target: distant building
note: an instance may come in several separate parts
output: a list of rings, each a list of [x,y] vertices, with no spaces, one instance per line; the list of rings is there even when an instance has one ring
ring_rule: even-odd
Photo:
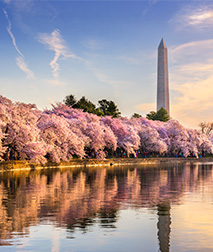
[[[157,78],[157,111],[162,107],[167,110],[167,111],[170,115],[169,102],[169,87],[168,68],[168,59],[167,48],[164,39],[162,38],[158,48],[158,59]]]

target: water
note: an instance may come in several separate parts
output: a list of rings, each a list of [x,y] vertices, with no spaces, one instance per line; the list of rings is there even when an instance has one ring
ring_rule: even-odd
[[[79,252],[107,252],[111,251],[120,252],[140,251],[149,252],[188,251],[192,252],[213,251],[213,164],[209,163],[181,164],[136,166],[101,168],[56,169],[40,171],[12,172],[0,174],[0,251],[47,251],[56,252],[60,251]]]

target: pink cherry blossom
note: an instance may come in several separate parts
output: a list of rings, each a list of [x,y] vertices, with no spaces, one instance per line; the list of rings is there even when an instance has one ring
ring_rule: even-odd
[[[124,117],[118,118],[112,118],[111,116],[99,117],[96,115],[84,112],[79,109],[74,109],[61,103],[52,104],[52,109],[40,110],[33,104],[29,104],[14,102],[0,95],[0,160],[15,159],[29,160],[31,162],[40,163],[44,163],[49,159],[54,162],[67,161],[71,159],[75,156],[79,158],[85,158],[89,153],[98,159],[104,159],[110,150],[111,155],[114,151],[119,150],[125,151],[128,157],[131,154],[136,155],[138,151],[162,154],[167,154],[199,157],[202,153],[213,153],[213,133],[208,136],[197,130],[186,128],[176,120],[172,119],[167,122],[154,121],[143,118],[128,118]]]

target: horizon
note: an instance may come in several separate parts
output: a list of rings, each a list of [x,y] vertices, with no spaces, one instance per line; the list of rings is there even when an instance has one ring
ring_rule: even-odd
[[[165,41],[168,51],[170,102],[170,114],[172,118],[178,120],[184,127],[197,128],[200,122],[210,122],[213,117],[212,109],[213,105],[212,75],[213,63],[213,41],[211,33],[211,27],[213,23],[213,4],[206,0],[202,1],[193,0],[189,1],[165,1],[159,0],[137,1],[36,1],[2,0],[0,4],[1,38],[1,78],[0,93],[14,102],[34,103],[41,110],[51,107],[51,103],[62,102],[66,95],[74,94],[79,100],[83,95],[97,106],[98,100],[105,99],[114,101],[123,117],[129,117],[135,113],[139,113],[144,117],[151,111],[156,111],[157,85],[157,49],[162,37]]]

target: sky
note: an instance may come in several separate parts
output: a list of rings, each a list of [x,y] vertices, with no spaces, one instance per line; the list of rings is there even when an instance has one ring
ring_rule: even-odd
[[[170,114],[172,118],[176,119],[186,127],[198,128],[199,123],[212,121],[213,117],[213,1],[199,0],[186,1],[182,0],[117,1],[89,0],[82,1],[74,0],[59,1],[37,0],[0,0],[0,94],[14,101],[29,103],[35,103],[39,109],[51,108],[51,104],[62,102],[67,95],[74,94],[78,100],[84,96],[97,105],[99,100],[104,99],[115,101],[122,115],[129,117],[135,113],[140,113],[144,118],[149,111],[156,111],[157,83],[157,48],[163,37],[168,49],[170,98]]]

